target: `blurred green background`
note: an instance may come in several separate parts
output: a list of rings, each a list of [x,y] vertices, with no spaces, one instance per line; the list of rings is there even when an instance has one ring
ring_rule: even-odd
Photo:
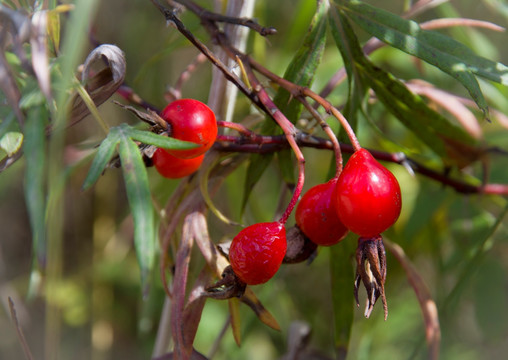
[[[385,164],[398,177],[403,193],[403,212],[397,224],[385,236],[403,248],[428,286],[439,310],[442,337],[441,354],[442,359],[504,359],[508,350],[508,231],[505,220],[491,237],[491,229],[507,203],[505,198],[497,196],[463,195],[421,176],[412,177],[402,166]],[[80,191],[89,166],[79,167],[70,177],[65,190],[63,277],[55,290],[56,305],[61,311],[59,338],[61,359],[148,359],[153,348],[164,297],[158,274],[148,298],[142,300],[139,282],[139,272],[132,244],[132,224],[120,170],[108,170],[91,191]],[[213,359],[277,359],[287,351],[289,326],[295,321],[307,322],[312,330],[309,347],[331,358],[335,357],[333,310],[330,273],[331,264],[336,258],[337,249],[322,248],[313,263],[283,266],[272,282],[253,288],[262,302],[281,324],[281,331],[277,332],[263,325],[248,307],[241,305],[243,346],[237,348],[230,330],[226,332]],[[166,102],[163,94],[198,53],[175,29],[167,26],[161,14],[146,0],[100,1],[91,23],[91,33],[98,42],[116,44],[125,52],[127,61],[126,83],[147,101],[162,109]],[[26,300],[31,266],[31,235],[23,189],[25,163],[22,159],[0,176],[0,359],[21,359],[23,354],[10,318],[7,296],[14,300],[19,320],[35,359],[42,359],[49,331],[42,297]],[[360,309],[355,310],[348,359],[422,359],[427,357],[423,319],[416,297],[399,262],[388,252],[387,294],[389,307],[388,321],[384,322],[381,307],[377,305],[370,320],[363,317],[363,296]],[[250,33],[247,52],[275,73],[282,75],[306,32],[315,9],[314,0],[257,0],[253,16],[262,24],[276,27],[279,34],[265,38]],[[230,218],[248,224],[273,219],[281,186],[281,176],[275,164],[268,169],[254,189],[244,217],[240,220],[240,202],[246,167],[246,163],[226,179],[214,202]],[[407,150],[408,155],[432,162],[425,151],[419,154],[415,139],[378,104],[371,104],[369,116],[377,125],[361,117],[358,133],[363,146],[386,151]],[[466,96],[465,90],[450,77],[426,64],[417,64],[407,55],[397,50],[386,47],[371,55],[375,64],[405,80],[421,78],[445,90]],[[505,1],[448,1],[418,17],[416,21],[455,16],[476,18],[508,26],[507,7]],[[464,43],[486,58],[508,63],[507,35],[490,31],[455,28],[443,32]],[[227,302],[208,300],[195,342],[196,349],[206,355],[210,352],[228,317]],[[87,118],[67,132],[65,158],[73,159],[82,144],[99,141],[104,136],[95,122]],[[331,151],[306,149],[306,189],[326,180],[332,158]],[[343,64],[340,55],[330,36],[312,88],[318,92]],[[183,87],[183,96],[207,102],[212,66],[205,62]],[[486,145],[508,149],[508,130],[498,122],[488,123],[480,119]],[[160,178],[150,167],[150,184],[155,202],[163,206],[179,182]],[[508,115],[508,88],[481,81],[482,88],[491,106]],[[491,154],[488,163],[489,182],[508,184],[508,159],[507,155]],[[99,108],[108,124],[137,123],[135,117],[108,101]],[[215,216],[209,215],[210,233],[216,242],[235,236],[237,228],[222,224]],[[208,44],[208,38],[194,15],[184,12],[182,19],[190,30]],[[409,5],[409,1],[396,0],[370,3],[400,14]],[[248,100],[240,94],[235,113],[235,121],[242,121],[252,110]],[[481,164],[475,164],[462,171],[452,170],[452,175],[482,178]],[[333,104],[344,104],[348,85],[342,84],[328,97]],[[352,254],[356,240],[351,236],[339,244]],[[191,276],[196,276],[201,264],[200,255],[196,250]],[[487,252],[477,260],[471,260],[487,238]],[[222,6],[220,1],[199,1],[205,7]],[[343,292],[350,294],[353,307],[353,278]],[[360,40],[368,40],[367,35],[359,30]],[[2,117],[9,109],[1,103]],[[338,131],[338,125],[330,120],[330,125]]]

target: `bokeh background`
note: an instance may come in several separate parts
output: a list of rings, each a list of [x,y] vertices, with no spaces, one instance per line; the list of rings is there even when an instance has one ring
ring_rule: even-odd
[[[32,250],[31,235],[23,188],[24,159],[0,174],[0,359],[22,359],[23,355],[10,315],[7,296],[14,300],[21,328],[36,359],[44,359],[44,345],[52,335],[59,337],[61,359],[148,359],[153,348],[165,295],[157,275],[149,296],[142,300],[137,263],[132,243],[132,224],[120,170],[108,170],[91,191],[80,190],[89,165],[77,168],[68,179],[65,191],[63,278],[54,291],[61,318],[55,323],[47,319],[43,297],[28,298]],[[428,286],[439,309],[442,336],[441,355],[443,359],[503,359],[508,350],[508,231],[505,220],[491,235],[493,225],[507,203],[504,197],[459,194],[439,183],[420,176],[413,177],[402,167],[386,163],[401,182],[404,204],[401,219],[385,236],[403,248]],[[207,300],[195,344],[196,349],[206,355],[215,350],[214,359],[277,359],[286,352],[291,325],[296,321],[307,323],[312,330],[308,346],[323,356],[335,358],[333,311],[330,271],[336,253],[334,249],[322,248],[313,263],[284,266],[272,281],[255,289],[256,294],[279,322],[282,330],[278,332],[264,326],[246,306],[241,307],[243,344],[238,348],[228,328],[219,344],[215,343],[228,317],[227,302]],[[165,92],[198,53],[174,28],[168,27],[157,9],[147,0],[109,0],[100,2],[90,22],[91,38],[98,42],[115,44],[125,52],[127,61],[126,83],[147,101],[161,109],[166,103]],[[356,308],[348,359],[421,359],[427,356],[422,315],[416,298],[399,263],[389,252],[387,291],[390,318],[385,323],[379,304],[370,319],[363,318],[363,309]],[[265,38],[250,33],[246,51],[275,73],[282,75],[306,32],[315,9],[314,0],[257,0],[254,13],[259,23],[277,28],[279,34]],[[248,224],[273,219],[282,185],[280,173],[275,164],[269,168],[253,191],[244,216],[240,220],[240,208],[246,167],[246,163],[228,177],[213,202],[232,219]],[[405,150],[427,162],[426,153],[415,154],[415,139],[377,103],[369,105],[369,119],[361,117],[358,136],[364,146],[387,151]],[[404,80],[421,78],[451,92],[467,96],[465,90],[450,77],[427,65],[416,62],[400,51],[386,47],[371,55],[374,63]],[[508,26],[508,5],[502,0],[450,0],[415,19],[421,21],[439,17],[469,17],[493,22],[502,26]],[[508,64],[507,35],[491,31],[456,28],[443,32],[466,44],[485,57]],[[103,135],[95,122],[87,118],[68,131],[66,156],[72,158],[81,147],[99,142]],[[329,151],[306,149],[306,189],[327,179],[332,158]],[[312,88],[319,91],[343,64],[340,55],[330,36]],[[199,67],[182,89],[183,96],[208,101],[212,65],[205,63]],[[508,130],[498,122],[487,123],[479,117],[486,144],[508,150]],[[486,164],[490,182],[508,184],[508,155],[491,153]],[[163,179],[150,167],[150,184],[155,203],[163,206],[179,182]],[[481,81],[482,88],[491,106],[508,115],[508,88]],[[99,108],[109,125],[138,122],[134,116],[109,101]],[[209,215],[211,236],[216,242],[233,237],[239,228],[222,224],[215,216]],[[208,38],[194,15],[184,12],[182,19],[190,30],[208,44]],[[240,122],[254,111],[247,99],[240,94],[233,119]],[[371,3],[400,14],[411,1],[391,0]],[[474,164],[460,171],[452,169],[453,176],[482,178],[482,164]],[[342,84],[328,98],[335,104],[344,104],[348,85]],[[225,7],[222,1],[198,1],[208,9]],[[356,240],[351,236],[339,245],[354,252]],[[478,261],[471,261],[486,238],[488,247]],[[192,276],[196,276],[202,262],[196,251]],[[63,21],[62,37],[71,23]],[[349,286],[342,290],[352,295],[352,278]],[[367,35],[359,30],[360,40],[368,40]],[[339,126],[330,120],[330,125],[337,131]],[[10,111],[2,104],[2,115]],[[87,52],[94,47],[90,41]]]

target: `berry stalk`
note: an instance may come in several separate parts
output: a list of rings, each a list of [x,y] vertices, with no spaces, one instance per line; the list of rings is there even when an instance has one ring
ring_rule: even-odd
[[[318,122],[322,128],[329,138],[332,143],[336,164],[336,168],[335,177],[338,177],[342,171],[343,165],[343,160],[339,142],[338,142],[337,138],[334,133],[330,127],[318,112],[318,111],[309,104],[304,97],[299,98],[299,99],[305,107]]]
[[[325,111],[333,115],[339,122],[345,131],[353,146],[356,151],[361,149],[361,146],[354,132],[346,118],[328,101],[308,88],[297,85],[273,73],[263,66],[251,58],[247,57],[246,59],[253,68],[291,93],[295,98],[300,99],[304,97],[309,97],[315,101],[326,110]]]
[[[304,169],[305,159],[295,139],[296,132],[296,128],[276,106],[266,92],[261,86],[251,71],[249,77],[252,83],[255,84],[255,88],[258,93],[259,99],[267,109],[274,119],[282,129],[290,146],[295,154],[298,164],[298,177],[296,186],[291,199],[285,211],[279,220],[280,223],[285,224],[297,203],[302,191],[304,182]]]

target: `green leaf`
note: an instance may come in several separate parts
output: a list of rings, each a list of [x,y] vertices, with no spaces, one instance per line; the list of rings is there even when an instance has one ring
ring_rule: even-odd
[[[311,85],[317,68],[320,62],[325,47],[326,39],[326,14],[329,6],[328,1],[318,0],[316,12],[312,20],[308,31],[300,47],[285,72],[284,78],[296,84],[308,87]],[[242,209],[244,209],[253,187],[257,183],[269,164],[273,157],[273,154],[260,155],[252,156],[247,173],[248,173],[244,187],[244,195],[242,203]],[[284,89],[280,88],[274,99],[274,103],[289,120],[294,123],[298,120],[302,110],[302,105],[299,101],[292,99],[290,93]],[[287,153],[278,157],[283,177],[288,183],[294,183],[294,173],[288,149]],[[262,133],[267,134],[281,133],[276,124],[272,119],[267,119],[263,125]]]
[[[358,1],[340,1],[340,7],[348,16],[370,34],[391,45],[409,54],[417,57],[439,68],[459,81],[468,91],[485,115],[488,115],[488,107],[474,74],[508,86],[508,67],[503,64],[478,56],[470,48],[451,38],[434,31],[424,30],[414,21],[404,19],[396,15],[386,11]]]
[[[115,153],[117,144],[130,208],[134,222],[134,243],[140,269],[143,293],[148,294],[149,286],[155,258],[155,222],[147,172],[139,149],[134,139],[147,143],[164,146],[168,145],[184,149],[191,148],[195,145],[153,134],[153,136],[148,132],[136,130],[126,124],[122,125],[112,128],[99,147],[83,185],[83,189],[87,189],[96,182]]]
[[[361,68],[365,74],[369,84],[376,94],[377,97],[390,112],[395,115],[400,122],[416,135],[417,138],[424,143],[432,150],[441,157],[445,157],[447,153],[446,149],[447,147],[445,140],[450,139],[463,143],[470,144],[474,144],[475,140],[466,132],[461,128],[452,124],[440,114],[428,107],[421,97],[413,93],[402,83],[390,74],[376,67],[369,63],[365,63]]]
[[[446,139],[454,140],[460,143],[475,144],[474,139],[460,127],[454,125],[441,115],[428,107],[421,97],[413,93],[401,82],[390,74],[379,68],[375,67],[363,53],[347,18],[341,15],[341,10],[331,9],[332,27],[337,29],[331,32],[340,33],[340,39],[336,39],[342,52],[346,54],[344,61],[348,62],[352,72],[355,76],[373,89],[378,98],[391,113],[395,115],[402,124],[416,135],[416,137],[442,158],[447,155],[447,148]]]
[[[368,90],[356,65],[356,61],[363,61],[364,56],[355,34],[350,24],[342,13],[334,6],[330,6],[328,14],[328,19],[332,35],[339,51],[342,57],[348,80],[348,98],[343,113],[345,117],[354,131],[357,129],[358,119],[358,110],[360,110],[362,102]],[[341,126],[338,136],[339,141],[346,143],[351,141]],[[335,172],[335,159],[332,159],[328,177],[332,177]]]
[[[133,139],[141,142],[145,144],[153,145],[161,148],[170,149],[175,149],[182,150],[195,148],[200,145],[190,142],[184,141],[169,137],[155,134],[149,131],[145,131],[137,130],[132,128],[128,128],[128,136]]]
[[[117,128],[112,128],[109,133],[107,137],[103,140],[97,151],[97,153],[92,163],[86,178],[82,186],[82,189],[85,190],[92,186],[97,180],[101,175],[106,166],[113,156],[116,150],[116,146],[117,146],[120,140],[120,134]]]
[[[330,265],[332,300],[334,312],[334,322],[335,328],[334,335],[337,358],[345,358],[348,351],[351,332],[354,316],[354,311],[355,307],[353,293],[353,284],[355,276],[352,260],[355,253],[356,236],[350,233],[339,245],[330,247]]]
[[[326,16],[329,5],[327,1],[320,0],[317,4],[316,12],[312,20],[308,31],[301,46],[296,53],[288,67],[284,75],[285,79],[299,85],[309,87],[312,83],[317,68],[320,64],[326,41],[326,27],[327,23]],[[275,97],[274,102],[279,109],[283,112],[288,119],[294,123],[297,121],[301,113],[303,105],[298,101],[293,99],[287,90],[280,88]],[[266,123],[273,129],[276,125],[272,120]]]
[[[46,259],[46,233],[45,220],[46,198],[45,185],[46,163],[46,141],[45,128],[48,116],[43,107],[35,107],[28,110],[25,126],[25,140],[23,146],[26,162],[24,186],[25,199],[30,221],[34,254],[33,270],[40,271],[44,270]]]
[[[6,152],[8,156],[12,156],[15,153],[20,149],[23,142],[23,134],[19,132],[11,131],[13,132],[8,132],[1,137],[0,140],[0,148],[2,149]]]
[[[144,295],[148,293],[150,278],[154,265],[155,255],[155,231],[154,214],[149,186],[148,177],[145,165],[138,147],[134,141],[128,137],[129,132],[125,126],[120,126],[118,132],[120,140],[119,147],[119,153],[122,165],[122,169],[129,203],[134,222],[134,243],[141,274],[141,283]]]
[[[358,101],[364,96],[360,95],[365,93],[366,89],[359,91],[362,86],[361,77],[354,63],[359,59],[363,58],[363,52],[359,44],[355,34],[349,23],[342,13],[338,9],[337,7],[331,6],[329,10],[328,17],[332,35],[343,59],[344,66],[347,72],[349,88],[348,93],[348,104],[350,108],[355,107],[357,111],[361,101]],[[351,115],[357,112],[350,111]],[[356,125],[350,123],[351,126]]]

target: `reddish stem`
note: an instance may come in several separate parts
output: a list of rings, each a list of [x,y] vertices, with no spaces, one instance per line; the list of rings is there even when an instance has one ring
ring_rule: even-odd
[[[343,165],[343,160],[339,142],[338,142],[337,138],[334,133],[330,127],[317,111],[307,102],[305,98],[302,97],[300,100],[305,107],[318,122],[322,128],[329,138],[332,143],[336,162],[336,168],[335,177],[338,177],[342,171]]]
[[[258,95],[260,100],[268,109],[274,119],[282,129],[288,142],[295,154],[298,164],[298,180],[289,204],[285,211],[279,220],[280,223],[285,224],[297,203],[302,191],[304,182],[304,166],[305,162],[303,154],[297,144],[295,139],[296,131],[295,127],[275,105],[263,88],[258,86]],[[255,83],[251,78],[251,83]]]
[[[235,130],[241,134],[246,136],[248,137],[252,137],[252,135],[256,136],[256,134],[254,133],[249,129],[243,125],[239,123],[230,122],[224,121],[217,121],[217,126],[220,127],[229,128]]]
[[[252,67],[268,78],[275,82],[292,94],[294,97],[299,99],[303,96],[310,97],[325,109],[325,111],[333,115],[339,122],[344,129],[353,146],[356,151],[361,149],[361,146],[354,132],[346,118],[328,101],[308,88],[297,85],[273,73],[257,62],[250,58],[247,58]]]
[[[285,224],[297,203],[302,191],[305,177],[304,171],[305,159],[295,139],[296,133],[296,128],[277,107],[273,102],[254,74],[248,61],[244,61],[247,75],[253,87],[257,94],[260,101],[264,106],[267,111],[282,129],[287,141],[295,154],[298,164],[298,177],[296,186],[289,204],[279,220],[280,223]]]

